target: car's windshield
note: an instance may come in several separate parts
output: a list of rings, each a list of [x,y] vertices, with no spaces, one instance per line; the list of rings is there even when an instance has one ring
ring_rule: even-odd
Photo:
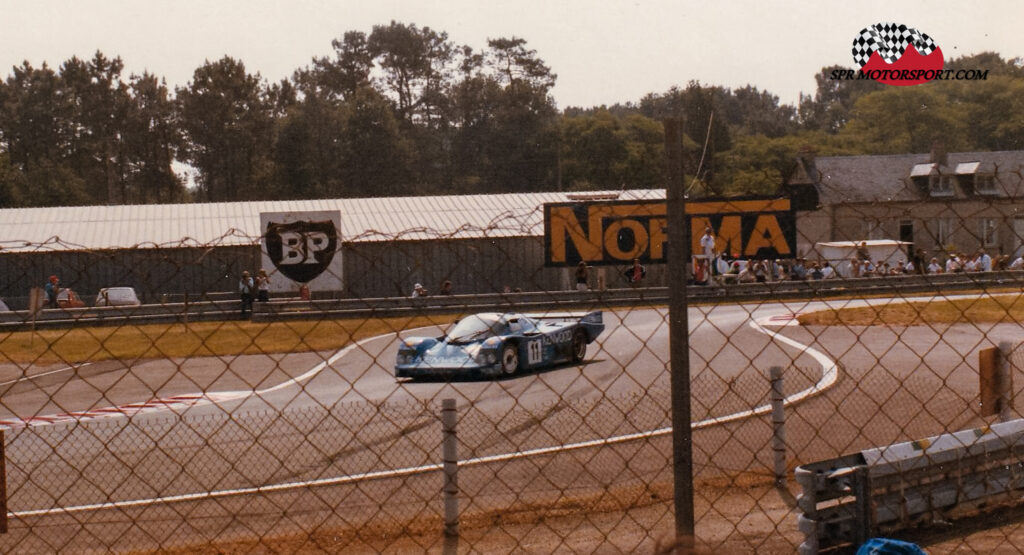
[[[485,314],[468,316],[460,321],[448,334],[448,338],[449,342],[464,342],[482,340],[498,333],[502,326],[500,318],[498,315]]]

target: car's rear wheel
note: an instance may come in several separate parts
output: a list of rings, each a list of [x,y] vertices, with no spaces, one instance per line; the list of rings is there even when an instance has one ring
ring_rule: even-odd
[[[587,349],[587,342],[586,333],[582,330],[578,330],[573,334],[572,345],[572,362],[581,362],[585,357]]]
[[[518,349],[516,345],[508,344],[503,348],[501,358],[501,368],[505,375],[511,375],[517,372],[519,363]]]

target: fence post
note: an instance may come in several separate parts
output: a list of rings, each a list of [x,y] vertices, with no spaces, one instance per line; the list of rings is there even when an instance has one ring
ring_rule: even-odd
[[[8,533],[8,503],[6,471],[6,439],[4,430],[0,428],[0,534],[4,534]]]
[[[443,437],[442,450],[444,481],[443,489],[444,499],[444,535],[450,537],[458,536],[458,488],[457,484],[458,462],[456,426],[456,400],[449,398],[442,401],[442,429]]]
[[[772,446],[774,458],[774,466],[775,482],[777,486],[786,486],[786,455],[785,432],[784,396],[783,389],[783,369],[778,366],[772,366],[770,370],[771,390],[772,424],[773,431]]]
[[[666,118],[664,122],[665,148],[668,168],[667,199],[667,228],[668,242],[667,259],[669,282],[669,338],[671,413],[673,449],[673,488],[676,542],[682,542],[680,546],[684,550],[693,546],[695,521],[693,478],[692,434],[687,285],[687,263],[690,253],[690,235],[685,214],[686,204],[683,173],[682,142],[682,126],[677,118]]]
[[[998,345],[1000,356],[998,366],[998,382],[1000,387],[999,396],[999,422],[1006,422],[1013,419],[1013,372],[1011,358],[1013,349],[1010,341],[1000,341]]]

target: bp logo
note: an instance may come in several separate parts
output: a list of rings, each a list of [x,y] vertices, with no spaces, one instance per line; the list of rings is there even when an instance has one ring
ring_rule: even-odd
[[[941,76],[944,61],[942,52],[933,39],[919,30],[897,23],[877,23],[862,30],[854,40],[852,51],[854,60],[863,75],[878,82],[898,86],[914,85],[928,82]]]
[[[329,266],[338,247],[338,231],[333,221],[299,221],[283,223],[268,222],[265,237],[266,251],[271,261],[282,274],[296,282],[307,283],[323,273]]]

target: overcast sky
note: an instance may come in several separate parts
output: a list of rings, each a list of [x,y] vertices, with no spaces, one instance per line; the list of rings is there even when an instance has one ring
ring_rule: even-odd
[[[447,32],[452,42],[482,50],[488,38],[522,37],[559,76],[553,93],[560,108],[636,101],[649,92],[661,93],[691,80],[734,88],[750,84],[778,95],[783,103],[796,103],[799,93],[814,93],[814,74],[823,66],[837,64],[852,67],[851,40],[864,26],[887,21],[903,23],[932,36],[947,58],[993,50],[1009,58],[1024,56],[1024,2],[1004,0],[982,2],[902,0],[835,2],[748,0],[734,1],[671,1],[529,0],[492,2],[481,0],[289,0],[102,0],[0,0],[0,66],[4,79],[25,59],[37,67],[45,61],[54,68],[73,55],[89,59],[97,49],[110,57],[120,56],[126,64],[125,76],[146,70],[167,79],[170,86],[185,86],[198,66],[227,55],[243,61],[249,71],[274,82],[309,64],[312,58],[332,54],[331,40],[352,29],[369,33],[374,25],[397,21]]]

